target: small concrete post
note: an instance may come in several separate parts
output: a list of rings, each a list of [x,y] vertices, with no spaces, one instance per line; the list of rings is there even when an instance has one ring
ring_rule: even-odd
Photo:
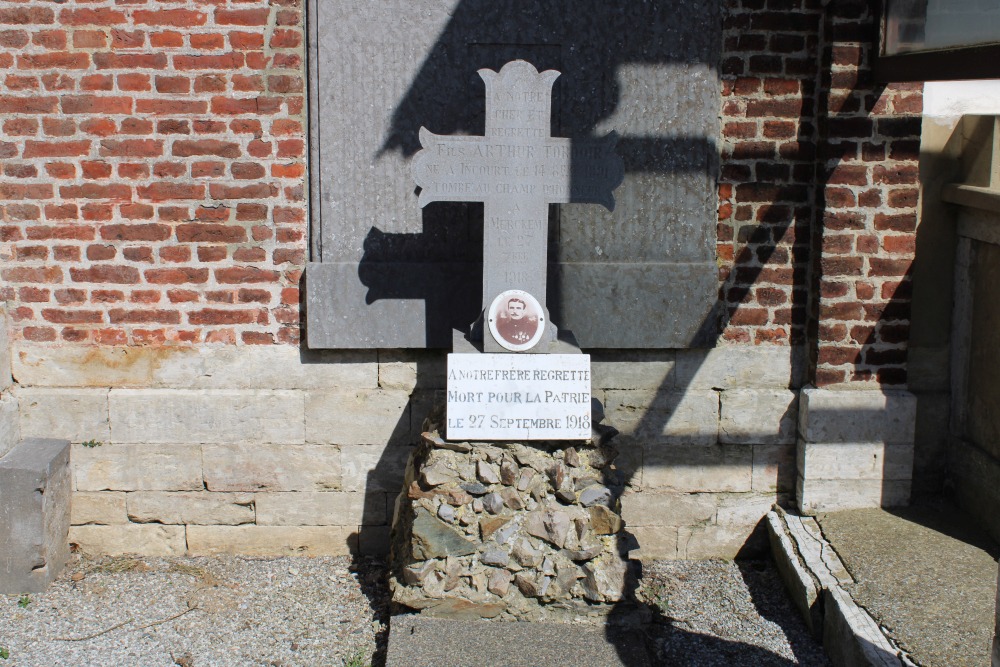
[[[0,593],[13,594],[43,591],[62,569],[69,555],[68,534],[70,518],[71,479],[69,466],[70,444],[67,440],[30,438],[22,441],[0,460]]]

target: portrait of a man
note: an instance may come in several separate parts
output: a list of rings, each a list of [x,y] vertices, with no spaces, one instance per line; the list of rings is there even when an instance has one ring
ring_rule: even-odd
[[[536,314],[529,314],[526,302],[519,297],[513,297],[507,300],[505,311],[498,313],[497,330],[501,337],[514,345],[523,345],[529,342],[534,337],[538,327],[538,319]]]

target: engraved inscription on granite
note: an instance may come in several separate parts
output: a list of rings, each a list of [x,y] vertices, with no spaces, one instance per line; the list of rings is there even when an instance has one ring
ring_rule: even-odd
[[[413,176],[420,188],[419,206],[439,201],[484,202],[484,264],[482,302],[485,309],[501,292],[519,289],[535,297],[545,309],[548,211],[549,203],[598,203],[613,211],[614,205],[613,191],[624,179],[623,161],[613,152],[618,138],[613,132],[600,139],[574,140],[550,137],[552,84],[560,74],[552,69],[539,73],[532,64],[519,60],[507,63],[498,73],[488,69],[478,70],[486,88],[486,115],[485,136],[439,136],[421,127],[419,134],[422,150],[414,157]]]
[[[453,440],[570,440],[591,438],[591,391],[590,356],[583,354],[520,355],[516,354],[449,354],[448,359],[447,419],[447,439]]]

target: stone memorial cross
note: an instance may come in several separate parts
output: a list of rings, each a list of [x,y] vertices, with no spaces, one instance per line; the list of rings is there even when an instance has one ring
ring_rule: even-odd
[[[422,127],[419,134],[422,149],[414,158],[413,175],[421,190],[418,201],[421,208],[434,201],[484,202],[484,242],[483,309],[488,308],[497,295],[511,289],[527,291],[545,308],[549,203],[597,203],[614,210],[613,190],[624,181],[624,164],[614,150],[618,138],[613,132],[600,139],[555,138],[550,136],[551,88],[559,73],[551,69],[540,73],[529,63],[519,60],[507,63],[498,73],[488,69],[478,70],[486,89],[485,136],[440,136]]]

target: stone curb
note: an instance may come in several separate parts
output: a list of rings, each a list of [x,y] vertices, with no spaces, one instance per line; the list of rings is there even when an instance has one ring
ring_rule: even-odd
[[[786,587],[814,635],[820,639],[834,667],[913,667],[914,663],[882,633],[877,622],[862,608],[855,603],[844,586],[854,582],[814,519],[789,514],[776,505],[766,516],[773,557]]]

